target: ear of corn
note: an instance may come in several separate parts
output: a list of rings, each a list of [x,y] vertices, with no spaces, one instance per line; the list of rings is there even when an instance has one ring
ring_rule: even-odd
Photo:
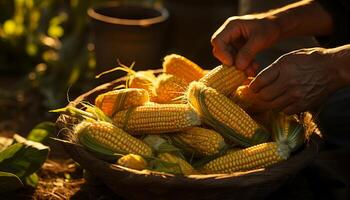
[[[156,96],[155,93],[154,82],[156,79],[152,71],[140,71],[138,72],[134,72],[131,74],[129,74],[129,79],[127,82],[127,87],[130,88],[138,88],[146,90],[148,92],[150,100]]]
[[[192,82],[189,87],[187,95],[187,98],[190,104],[193,108],[202,118],[204,122],[210,125],[221,134],[227,138],[236,142],[245,147],[265,142],[269,139],[270,135],[261,127],[242,109],[225,96],[219,93],[214,89],[206,86],[202,83],[198,82]]]
[[[247,78],[243,71],[239,70],[238,71],[235,67],[231,66],[220,65],[212,70],[208,73],[202,78],[199,81],[205,84],[206,86],[211,87],[215,89],[220,93],[227,96],[232,93],[237,89],[237,87],[241,85]]]
[[[179,99],[184,93],[187,87],[187,83],[182,79],[170,74],[161,74],[157,79],[155,86],[156,94],[157,95],[156,102],[159,103],[181,103],[181,99]]]
[[[118,164],[125,167],[137,170],[141,170],[146,169],[147,165],[148,165],[146,160],[143,159],[140,155],[132,154],[127,154],[118,159],[117,164]]]
[[[217,154],[226,147],[223,137],[218,133],[212,130],[198,127],[195,127],[184,131],[180,133],[170,135],[171,138],[175,141],[174,145],[178,144],[183,147],[191,153],[204,156],[209,156]]]
[[[196,64],[188,59],[180,55],[174,54],[170,54],[172,55],[169,55],[164,58],[163,67],[165,73],[171,74],[176,76],[184,80],[188,83],[189,83],[195,80],[198,80],[204,76],[204,70]]]
[[[301,147],[305,140],[305,130],[304,126],[300,123],[298,121],[295,117],[296,116],[288,115],[285,114],[281,112],[279,113],[275,113],[273,114],[272,125],[272,129],[273,135],[275,140],[279,142],[283,142],[287,144],[293,152],[297,150]]]
[[[106,115],[110,117],[111,116],[116,112],[132,107],[140,106],[144,104],[149,101],[149,97],[147,91],[143,89],[133,88],[127,88],[129,89],[112,90],[114,91],[107,92],[100,95],[95,99],[95,105],[103,111]]]
[[[202,173],[210,174],[212,173],[216,174],[227,173],[231,173],[239,171],[245,171],[257,169],[267,167],[271,165],[287,159],[289,157],[290,151],[289,147],[285,145],[274,142],[264,143],[247,148],[242,150],[232,151],[218,158],[211,161],[203,166],[201,170]]]
[[[107,122],[101,121],[93,121],[91,122],[85,121],[78,124],[75,128],[75,134],[79,143],[91,150],[99,153],[111,155],[115,153],[132,153],[140,155],[148,156],[152,156],[152,151],[150,147],[139,139],[133,137],[121,129],[116,127],[112,124]]]
[[[118,112],[113,116],[113,120],[115,125],[130,133],[135,134],[142,134],[146,133],[150,134],[163,133],[173,132],[185,130],[192,127],[200,124],[200,120],[198,115],[193,111],[189,105],[185,104],[156,104],[158,105],[141,106],[127,110]]]
[[[197,174],[196,170],[185,160],[178,156],[174,155],[170,153],[160,153],[159,155],[158,153],[158,158],[163,161],[173,164],[176,164],[171,167],[173,168],[180,168],[181,173],[185,175]],[[176,171],[176,169],[172,170],[175,171]]]

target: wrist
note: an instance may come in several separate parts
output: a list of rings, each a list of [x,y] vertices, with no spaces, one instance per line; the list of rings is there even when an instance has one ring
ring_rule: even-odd
[[[289,37],[299,35],[298,32],[300,27],[303,22],[305,16],[304,7],[306,7],[312,2],[309,0],[303,0],[283,7],[281,8],[270,11],[267,14],[268,18],[279,27],[280,35],[280,39],[288,38]]]

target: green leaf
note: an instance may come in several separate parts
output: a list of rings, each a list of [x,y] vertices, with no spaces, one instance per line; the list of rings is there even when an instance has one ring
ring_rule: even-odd
[[[7,159],[11,158],[18,152],[22,149],[23,145],[24,144],[17,143],[12,145],[11,145],[4,150],[0,152],[0,163]]]
[[[49,151],[49,147],[46,146],[40,143],[35,142],[27,140],[19,135],[15,135],[14,138],[17,143],[10,146],[10,150],[7,149],[2,152],[0,158],[4,158],[0,160],[0,171],[4,171],[16,174],[19,178],[23,178],[36,172],[42,165],[45,161],[48,155]]]
[[[0,193],[8,192],[16,190],[24,186],[21,180],[16,175],[11,173],[5,172],[0,171]]]
[[[35,142],[43,142],[48,138],[54,134],[55,130],[55,124],[51,122],[42,122],[34,127],[34,129],[32,129],[27,137],[27,139]]]
[[[39,181],[39,178],[37,174],[35,173],[34,173],[30,175],[26,177],[25,176],[25,181],[26,185],[28,185],[34,188],[38,185]]]

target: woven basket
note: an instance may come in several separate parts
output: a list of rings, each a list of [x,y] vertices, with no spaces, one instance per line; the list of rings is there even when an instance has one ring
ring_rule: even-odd
[[[154,172],[147,172],[134,170],[126,168],[100,160],[80,146],[68,143],[63,144],[65,149],[75,161],[99,179],[118,195],[128,199],[237,199],[261,199],[265,198],[284,184],[301,170],[312,162],[322,144],[321,138],[316,133],[312,135],[303,149],[286,161],[281,162],[268,168],[241,173],[237,173],[221,175],[199,175],[183,176]],[[126,79],[122,78],[115,81],[99,86],[92,90],[80,96],[69,104],[76,106],[82,101],[88,101],[93,103],[97,95],[110,90],[115,87],[121,84]],[[69,127],[75,121],[66,115],[61,115],[58,119],[56,123],[60,131],[60,139],[68,139]]]

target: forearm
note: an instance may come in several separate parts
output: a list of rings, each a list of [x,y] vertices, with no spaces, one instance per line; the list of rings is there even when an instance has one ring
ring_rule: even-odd
[[[288,37],[305,35],[322,36],[328,35],[332,33],[332,18],[330,14],[319,5],[316,1],[310,0],[304,0],[297,2],[275,10],[273,10],[267,13],[270,18],[276,21],[280,28],[280,39],[286,38]]]
[[[326,50],[325,53],[330,55],[332,60],[334,61],[334,67],[335,67],[338,74],[340,87],[350,86],[350,44],[338,47],[329,49]]]

